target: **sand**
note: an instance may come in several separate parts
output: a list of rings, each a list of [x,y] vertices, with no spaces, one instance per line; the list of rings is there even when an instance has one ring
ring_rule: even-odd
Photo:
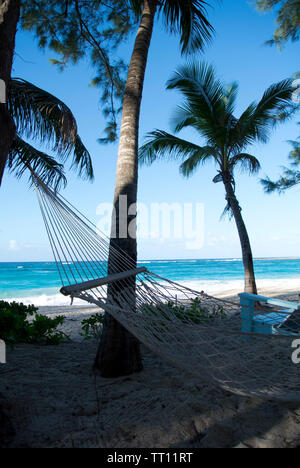
[[[91,368],[97,347],[97,341],[82,341],[80,334],[80,322],[98,309],[77,306],[72,308],[66,307],[41,307],[39,311],[50,316],[66,314],[65,332],[71,334],[72,341],[56,346],[18,345],[7,353],[7,364],[0,365],[0,445],[7,447],[43,447],[152,448],[189,448],[214,447],[261,448],[300,447],[300,404],[288,404],[254,398],[241,397],[212,386],[173,367],[142,346],[144,369],[141,373],[117,379],[104,379],[92,373]],[[259,291],[263,295],[270,295],[298,301],[298,291],[277,291]]]

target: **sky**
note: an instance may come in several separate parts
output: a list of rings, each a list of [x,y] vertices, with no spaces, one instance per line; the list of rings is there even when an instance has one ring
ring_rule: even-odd
[[[234,220],[220,219],[225,203],[223,185],[211,183],[217,171],[212,163],[202,167],[188,180],[179,175],[178,162],[154,163],[151,167],[140,167],[138,201],[140,205],[140,235],[138,241],[138,259],[241,258],[241,250]],[[48,60],[54,57],[53,51],[40,51],[32,33],[17,31],[16,52],[13,68],[13,76],[28,80],[61,98],[71,109],[77,120],[80,135],[92,156],[95,173],[94,183],[80,180],[75,173],[67,170],[68,186],[63,192],[64,196],[94,222],[109,232],[110,208],[113,197],[118,145],[114,144],[106,146],[100,145],[96,140],[103,136],[104,122],[99,102],[99,90],[89,86],[94,71],[86,61],[60,72]],[[240,85],[236,113],[237,117],[253,101],[258,101],[267,87],[299,71],[299,43],[287,44],[282,52],[263,43],[271,37],[275,27],[274,13],[259,14],[251,3],[244,0],[224,0],[209,9],[209,18],[216,32],[213,42],[203,53],[195,55],[194,60],[203,60],[214,65],[218,76],[226,83],[237,81]],[[267,175],[276,180],[280,172],[280,167],[288,164],[289,145],[287,140],[296,139],[299,131],[295,120],[278,127],[267,144],[255,145],[247,149],[260,160],[262,168],[258,177],[237,173],[236,195],[239,199],[255,257],[283,257],[300,256],[300,218],[298,214],[300,187],[296,187],[283,195],[265,195],[258,179]],[[52,257],[34,190],[28,186],[26,178],[19,180],[6,172],[0,191],[0,207],[3,222],[0,228],[0,259],[5,262],[50,261]],[[186,60],[180,56],[178,36],[169,36],[158,21],[153,34],[145,80],[140,123],[140,145],[144,140],[146,133],[156,128],[171,132],[170,121],[172,114],[181,100],[178,92],[165,90],[165,86],[173,71]],[[157,210],[172,207],[177,209],[177,229],[165,234],[162,218],[158,218]],[[121,47],[120,53],[129,60],[133,44],[133,38]],[[205,142],[191,131],[185,130],[180,136],[200,144]]]

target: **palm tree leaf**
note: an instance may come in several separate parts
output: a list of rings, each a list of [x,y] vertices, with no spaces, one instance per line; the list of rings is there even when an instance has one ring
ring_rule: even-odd
[[[24,134],[27,138],[38,139],[42,143],[52,143],[54,149],[63,153],[68,152],[74,143],[77,133],[77,126],[75,118],[69,108],[60,100],[51,94],[22,79],[12,79],[8,102],[9,109],[13,116],[19,133]]]
[[[217,142],[222,143],[226,137],[226,130],[224,124],[230,117],[224,104],[224,97],[225,91],[220,81],[215,78],[215,69],[203,62],[199,63],[188,64],[178,68],[167,83],[167,89],[176,89],[182,92],[186,100],[183,105],[177,111],[172,120],[175,130],[178,131],[189,124],[192,118],[193,127],[203,136],[207,139],[209,144],[211,145]]]
[[[230,158],[230,167],[232,171],[238,164],[240,166],[241,170],[242,170],[251,174],[253,174],[257,173],[260,169],[261,168],[260,163],[256,157],[250,154],[246,153],[240,153]]]
[[[220,217],[220,220],[222,220],[226,218],[228,215],[229,220],[232,220],[233,216],[232,208],[231,207],[229,203],[227,203]]]
[[[20,79],[12,79],[8,100],[9,109],[15,121],[18,133],[27,139],[32,139],[45,144],[53,150],[63,162],[73,153],[72,166],[79,169],[79,174],[91,179],[93,176],[93,172],[91,158],[88,151],[84,146],[78,135],[77,125],[76,120],[71,111],[62,101],[51,94],[24,80]]]
[[[7,166],[11,173],[13,173],[19,178],[28,170],[32,169],[40,177],[42,181],[51,186],[57,191],[62,186],[66,186],[67,182],[63,169],[63,165],[58,163],[55,159],[45,153],[38,150],[20,138],[20,136],[16,135],[8,157]],[[32,175],[30,171],[30,179],[32,183]]]
[[[180,169],[181,174],[187,177],[191,176],[194,172],[199,166],[199,165],[204,164],[208,160],[214,158],[216,161],[216,157],[215,152],[213,148],[206,146],[208,147],[197,148],[199,149],[195,150],[193,154],[181,164],[179,169]]]
[[[183,104],[185,105],[177,106],[177,107],[171,117],[171,126],[175,133],[179,133],[178,132],[185,128],[192,127],[196,129],[194,130],[198,130],[198,125],[199,117],[195,115],[194,114],[188,103]]]
[[[205,45],[210,42],[215,31],[207,18],[207,7],[209,4],[203,0],[163,0],[158,2],[158,12],[164,19],[167,30],[173,33],[178,33],[180,36],[181,54],[192,54],[198,50],[203,50]],[[138,19],[141,17],[143,8],[143,0],[126,0]]]
[[[290,106],[291,99],[293,90],[292,85],[292,80],[288,79],[272,85],[267,89],[258,104],[254,103],[250,104],[248,107],[238,120],[235,127],[231,133],[232,149],[239,150],[243,149],[249,144],[259,141],[264,143],[268,141],[270,135],[270,131],[279,120],[276,116],[278,112],[282,112],[285,106]]]
[[[156,130],[147,134],[146,138],[148,141],[139,150],[139,159],[140,163],[150,165],[155,161],[161,159],[184,159],[200,149],[200,146],[179,138],[161,130]]]
[[[289,106],[291,102],[292,94],[294,90],[292,86],[292,79],[286,79],[278,83],[271,85],[265,92],[262,98],[257,106],[256,113],[256,119],[273,119],[276,111],[280,110],[281,113],[283,106]]]
[[[77,170],[80,177],[92,180],[94,179],[94,174],[92,162],[90,154],[84,145],[79,135],[77,135],[75,140],[74,151],[73,159],[71,167]]]
[[[127,0],[127,2],[132,9],[137,18],[138,18],[141,16],[142,12],[143,2],[140,0]]]
[[[207,19],[207,9],[206,11],[207,2],[200,0],[163,0],[158,10],[163,14],[167,28],[173,33],[180,33],[180,38],[181,50],[183,54],[189,54],[193,53],[197,50],[203,50],[205,44],[211,40],[214,31],[212,26]]]
[[[223,87],[220,81],[215,78],[215,72],[214,67],[203,62],[196,62],[183,65],[177,69],[167,83],[167,89],[176,89],[182,92],[191,107],[200,106],[209,114],[213,113],[218,103],[222,102],[224,91]]]

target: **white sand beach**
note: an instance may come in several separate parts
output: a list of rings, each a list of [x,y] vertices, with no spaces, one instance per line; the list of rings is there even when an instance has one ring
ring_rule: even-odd
[[[71,335],[72,341],[58,346],[17,345],[14,350],[7,351],[7,365],[0,365],[0,408],[4,409],[0,426],[0,439],[5,447],[77,447],[120,448],[169,448],[232,447],[243,448],[300,447],[300,404],[282,403],[238,396],[215,387],[172,366],[142,346],[144,369],[141,373],[116,379],[104,379],[92,374],[92,365],[97,347],[97,341],[82,341],[80,334],[80,322],[98,309],[89,307],[74,306],[70,307],[41,307],[39,311],[50,316],[63,314],[67,317],[63,330]],[[281,297],[292,300],[299,300],[299,291],[268,291],[260,290],[260,294]]]

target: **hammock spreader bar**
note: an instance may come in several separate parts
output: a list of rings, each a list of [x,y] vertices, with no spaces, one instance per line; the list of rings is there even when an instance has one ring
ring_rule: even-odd
[[[114,274],[104,277],[68,286],[62,287],[60,291],[63,295],[68,296],[77,293],[95,288],[118,281],[125,279],[129,277],[138,275],[140,273],[146,272],[147,270],[144,266],[139,268],[130,270],[119,273]]]

